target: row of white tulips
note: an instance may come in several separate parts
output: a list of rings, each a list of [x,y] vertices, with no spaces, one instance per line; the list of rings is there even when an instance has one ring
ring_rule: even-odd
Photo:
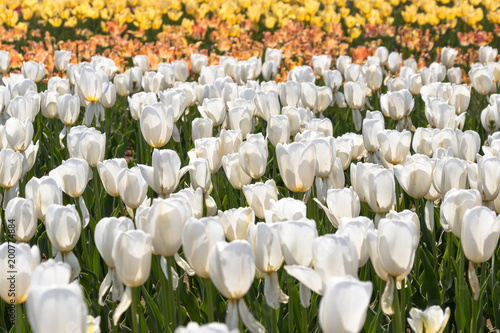
[[[15,304],[27,301],[28,321],[35,332],[85,332],[87,324],[98,330],[98,319],[87,319],[88,310],[78,280],[82,262],[73,251],[91,217],[82,195],[96,170],[106,192],[124,202],[130,217],[104,217],[95,226],[94,242],[108,268],[96,301],[103,305],[109,289],[111,302],[119,302],[113,316],[115,326],[134,299],[134,293],[150,276],[152,255],[160,256],[168,287],[175,289],[178,277],[171,258],[188,274],[210,279],[218,290],[228,301],[226,325],[211,324],[210,329],[220,332],[238,328],[240,318],[251,332],[264,331],[243,300],[256,277],[265,279],[264,296],[269,307],[276,310],[290,299],[281,289],[277,274],[283,265],[287,275],[300,281],[300,302],[304,308],[310,305],[311,291],[323,296],[318,315],[323,331],[357,332],[362,329],[371,299],[373,283],[358,281],[358,270],[370,261],[379,277],[387,283],[380,305],[386,315],[393,315],[392,298],[396,284],[402,283],[411,271],[420,239],[420,211],[397,211],[397,184],[412,198],[426,200],[424,220],[429,231],[435,229],[434,210],[440,200],[440,225],[459,238],[469,263],[470,284],[476,299],[480,295],[475,265],[489,260],[497,247],[500,230],[500,157],[500,137],[496,132],[500,127],[500,62],[496,62],[497,50],[483,46],[468,75],[475,91],[489,99],[481,114],[481,123],[488,136],[483,144],[477,131],[463,129],[471,98],[471,87],[462,83],[462,69],[454,67],[455,50],[444,48],[440,61],[419,70],[414,60],[402,60],[401,55],[381,47],[363,66],[351,63],[351,57],[340,56],[333,71],[330,56],[314,56],[311,66],[299,66],[289,72],[286,84],[273,82],[281,62],[280,50],[266,50],[264,63],[255,57],[243,62],[231,57],[221,57],[220,65],[208,66],[208,57],[197,54],[191,56],[191,71],[198,75],[198,82],[186,82],[190,74],[185,61],[159,64],[157,71],[150,71],[147,56],[134,57],[134,67],[119,75],[113,60],[95,56],[90,63],[69,64],[72,53],[56,51],[56,69],[66,72],[68,78],[50,77],[46,91],[39,93],[37,83],[46,76],[43,64],[23,63],[22,74],[8,74],[8,54],[0,52],[4,85],[0,87],[0,108],[3,124],[0,129],[0,185],[4,190],[5,221],[14,221],[14,243],[0,245],[1,281],[6,281],[9,247],[14,246],[17,266]],[[153,148],[151,164],[129,167],[125,158],[105,159],[106,135],[90,125],[105,122],[105,109],[113,107],[118,95],[128,97],[130,116],[139,123],[144,141]],[[71,157],[41,178],[24,179],[35,163],[39,145],[33,143],[34,123],[40,110],[44,118],[57,118],[65,125],[59,140]],[[221,168],[234,189],[242,192],[249,206],[221,211],[212,197],[212,178]],[[178,127],[195,104],[201,116],[190,124],[194,147],[188,154],[190,163],[183,167],[177,151],[162,148],[171,140],[183,142]],[[414,309],[408,322],[416,332],[442,332],[450,314],[432,306],[426,313]],[[334,107],[351,109],[354,126],[362,134],[348,133],[333,138],[335,124],[322,113]],[[337,232],[319,236],[317,222],[307,214],[307,202],[312,192]],[[51,244],[54,259],[40,264],[39,248],[25,245],[35,234],[41,220]],[[275,180],[261,181],[269,172],[270,155],[275,157],[281,179],[290,192],[304,193],[303,198],[280,198]],[[415,129],[410,118],[419,99],[423,101],[428,127]],[[374,220],[360,215],[362,202],[366,202],[376,215]],[[181,179],[189,171],[190,187],[178,190]],[[372,109],[372,102],[378,102],[382,111],[367,111],[363,120],[361,110]],[[395,130],[385,129],[388,116],[397,122]],[[11,302],[7,286],[0,288],[2,299]],[[77,125],[81,108],[85,108],[84,125]],[[63,205],[64,194],[72,198],[76,205]],[[193,323],[180,330],[197,331],[201,328]],[[148,187],[158,194],[148,198]],[[260,125],[264,133],[253,133]],[[325,86],[315,85],[321,77]],[[347,174],[352,187],[346,187]]]

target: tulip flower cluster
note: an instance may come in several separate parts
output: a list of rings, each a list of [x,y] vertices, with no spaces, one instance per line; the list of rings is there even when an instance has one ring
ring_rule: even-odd
[[[475,61],[468,67],[458,62],[459,50],[443,47],[433,62],[404,57],[402,53],[378,45],[361,56],[310,54],[310,64],[291,64],[288,50],[270,47],[250,57],[225,55],[215,58],[194,51],[187,60],[161,61],[146,54],[133,56],[127,70],[111,57],[97,56],[78,62],[70,51],[58,50],[49,71],[43,62],[25,61],[20,74],[9,70],[10,53],[0,53],[0,66],[5,63],[0,91],[0,183],[4,227],[0,237],[0,308],[13,316],[0,319],[1,329],[40,332],[233,332],[243,328],[251,332],[379,332],[472,332],[500,328],[499,304],[500,170],[500,65],[496,48],[484,45],[469,57]],[[298,10],[297,20],[315,22],[331,4],[308,2],[303,5],[279,2],[271,7],[263,3],[266,26],[281,25],[287,15],[277,15],[291,7]],[[371,3],[372,16],[355,0],[353,4],[364,15],[340,14],[351,33],[370,17],[380,24],[390,19],[389,2]],[[117,20],[129,6],[84,3],[70,10],[77,20],[97,19],[105,14]],[[147,2],[135,6],[133,23],[146,30],[143,15],[157,28],[157,17],[176,15],[174,1],[154,8]],[[400,8],[404,22],[454,20],[458,12],[448,17],[408,2]],[[57,25],[69,7],[35,10],[22,3],[21,14]],[[458,16],[471,27],[481,23],[475,5],[468,5]],[[212,4],[182,1],[189,15],[211,12]],[[493,13],[498,7],[487,1],[484,5]],[[335,6],[346,9],[346,3],[335,2]],[[223,7],[219,15],[235,10]]]

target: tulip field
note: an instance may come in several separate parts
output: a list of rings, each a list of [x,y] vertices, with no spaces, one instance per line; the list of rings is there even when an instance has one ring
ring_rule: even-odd
[[[127,332],[181,333],[266,332],[328,332],[457,333],[500,332],[500,64],[500,4],[499,0],[167,0],[163,1],[111,0],[14,0],[0,4],[0,332],[68,333]]]

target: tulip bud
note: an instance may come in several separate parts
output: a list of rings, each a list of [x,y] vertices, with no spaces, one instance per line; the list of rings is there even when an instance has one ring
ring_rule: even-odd
[[[332,60],[330,56],[326,55],[321,55],[317,56],[313,56],[312,59],[312,67],[313,65],[315,75],[319,76],[323,76],[324,71],[328,70],[330,68]]]
[[[136,287],[145,283],[150,275],[151,265],[152,243],[152,237],[140,230],[130,230],[119,233],[114,241],[112,252],[112,256],[115,264],[117,274],[122,282],[129,287]]]
[[[363,327],[365,320],[367,311],[370,301],[373,287],[371,282],[361,282],[355,278],[347,276],[345,277],[336,277],[331,279],[328,283],[323,297],[320,303],[318,314],[321,328],[326,332],[334,331],[345,332],[359,332]],[[357,299],[356,304],[348,302],[349,299]]]
[[[146,198],[148,186],[142,175],[139,167],[134,167],[130,169],[125,168],[120,171],[117,178],[118,192],[121,198],[127,207],[134,209],[138,208],[142,204]]]
[[[24,76],[26,78],[33,81],[38,82],[42,80],[46,73],[46,69],[44,64],[42,62],[38,63],[37,63],[33,61],[29,61],[27,62],[23,62],[23,65],[21,69],[22,73]]]
[[[116,73],[118,69],[113,59],[108,58],[101,56],[93,56],[91,59],[91,66],[97,71],[102,70],[107,78],[108,80],[112,80]]]
[[[211,99],[204,99],[202,105],[197,107],[200,113],[204,118],[210,118],[213,122],[214,126],[220,126],[226,117],[226,112],[222,98],[215,98]]]
[[[462,128],[465,120],[466,113],[462,113],[458,117],[454,106],[450,105],[440,98],[429,98],[425,108],[425,113],[427,120],[432,127],[435,127],[440,129],[451,128],[451,129]]]
[[[357,81],[355,82],[347,82],[344,86],[344,92],[345,98],[347,103],[351,109],[358,110],[364,107],[365,101],[365,88],[362,82]]]
[[[441,60],[442,64],[448,68],[449,68],[453,67],[455,60],[455,58],[458,53],[458,51],[453,48],[444,47],[441,52]]]
[[[14,305],[24,303],[27,299],[29,295],[31,282],[33,273],[40,262],[40,251],[35,244],[31,249],[28,244],[20,243],[4,242],[0,247],[0,265],[5,268],[0,271],[0,277],[3,282],[0,288],[0,296],[6,303]],[[7,268],[12,267],[14,261],[15,270]]]
[[[170,198],[165,200],[160,200],[153,204],[149,210],[147,217],[147,229],[148,233],[152,238],[152,253],[167,257],[175,255],[182,244],[182,232],[187,219],[191,217],[191,212],[190,208],[182,199]]]
[[[345,72],[348,65],[351,64],[352,60],[349,56],[339,56],[336,61],[336,66],[338,70],[341,74],[345,76]]]
[[[457,85],[461,84],[462,80],[462,72],[461,68],[453,67],[455,68],[449,68],[447,72],[447,77],[450,82]]]
[[[223,227],[226,238],[230,241],[238,239],[245,240],[247,234],[247,230],[249,226],[255,224],[255,215],[253,210],[249,207],[241,207],[222,211],[218,210],[218,216]]]
[[[189,218],[184,227],[182,237],[182,242],[183,250],[187,260],[197,275],[203,278],[209,278],[209,255],[211,251],[217,243],[225,241],[224,231],[219,218],[213,217],[199,219]]]
[[[9,52],[5,51],[1,50],[3,51],[0,51],[0,73],[3,75],[5,75],[9,69],[10,65],[10,59]]]
[[[369,246],[370,257],[377,273],[382,279],[387,280],[392,276],[398,281],[403,280],[411,270],[413,263],[418,242],[418,235],[416,226],[412,223],[408,223],[400,220],[382,219],[379,222],[378,232],[369,232],[369,234],[375,235],[375,243],[370,238],[370,248]]]
[[[80,113],[80,101],[77,95],[66,94],[57,98],[57,114],[58,118],[62,121],[64,125],[68,126],[72,126],[76,121]]]
[[[0,152],[0,186],[8,190],[14,187],[22,176],[22,169],[24,157],[20,152],[9,149],[2,149]],[[5,194],[6,198],[4,200],[4,209],[7,204],[9,195]]]
[[[314,83],[316,78],[315,77],[313,70],[310,66],[295,66],[293,69],[288,72],[287,80],[290,81],[294,81],[299,83],[303,83],[308,82]]]
[[[467,168],[466,164],[457,158],[445,158],[437,161],[434,171],[433,176],[433,184],[437,191],[443,195],[452,189],[463,189],[466,187],[467,175]]]
[[[223,156],[221,162],[222,160],[222,165],[227,178],[231,185],[236,189],[241,190],[243,186],[251,183],[252,179],[249,175],[248,176],[240,165],[239,156],[238,152],[233,154],[228,154]]]
[[[280,101],[283,106],[297,106],[300,99],[301,93],[300,94],[301,85],[294,81],[289,81],[285,83],[281,83],[278,85],[279,93],[279,97]],[[276,109],[268,105],[267,109],[271,111],[268,112],[270,113]],[[261,109],[265,111],[265,106],[262,106]],[[274,114],[279,114],[279,110],[273,113]],[[258,102],[256,99],[256,106],[260,104]],[[276,101],[274,101],[273,106],[275,105]],[[261,113],[264,114],[264,112]]]
[[[383,81],[383,73],[382,68],[377,63],[376,65],[372,65],[366,68],[366,74],[365,72],[367,85],[371,90],[375,91],[381,88]]]
[[[279,66],[281,63],[282,55],[282,51],[279,49],[273,49],[267,48],[265,52],[265,61],[273,61]]]
[[[150,66],[149,59],[147,55],[138,55],[132,58],[134,66],[137,67],[139,67],[143,73],[144,73],[148,71]]]
[[[495,213],[486,207],[475,207],[465,211],[461,228],[461,242],[464,253],[468,260],[474,263],[481,263],[489,260],[496,250],[500,233],[500,220]]]
[[[244,106],[237,106],[229,108],[228,116],[228,126],[231,130],[235,130],[241,132],[242,138],[246,138],[247,135],[251,132],[253,124],[253,112],[248,108]]]
[[[98,163],[104,159],[106,134],[99,131],[93,128],[88,128],[82,125],[82,126],[73,127],[70,131],[67,137],[68,145],[68,150],[71,158],[78,158],[85,159],[91,167],[96,167]]]
[[[33,136],[33,125],[30,118],[22,121],[14,117],[8,119],[5,123],[5,136],[8,142],[9,146],[13,148],[14,150],[22,152],[27,149],[32,140]]]
[[[244,172],[254,179],[258,179],[262,177],[266,170],[268,154],[267,141],[262,135],[261,133],[253,135],[248,135],[247,140],[242,143],[238,151],[238,155],[240,163],[240,165]]]
[[[280,244],[280,239],[278,231],[279,225],[261,222],[254,225],[249,226],[247,234],[247,239],[253,250],[255,257],[255,264],[258,270],[265,274],[264,293],[267,304],[274,309],[279,309],[279,303],[288,303],[288,296],[284,295],[279,285],[278,277],[276,272],[281,266],[284,260]]]
[[[65,193],[74,198],[80,197],[86,189],[88,182],[92,177],[92,172],[88,164],[85,160],[78,158],[71,158],[62,162],[62,164],[49,172],[49,176],[55,180]]]
[[[463,85],[456,85],[458,86],[454,86],[453,94],[451,95],[449,103],[455,107],[457,115],[466,112],[468,108],[470,102],[471,94],[471,89],[469,86]]]
[[[307,208],[305,204],[300,200],[286,197],[277,201],[270,199],[269,205],[269,209],[264,211],[265,219],[266,223],[273,223],[292,220],[301,220],[306,219],[306,214]]]
[[[55,51],[55,55],[54,60],[55,66],[58,71],[65,71],[67,67],[71,60],[71,57],[72,53],[68,51],[62,50],[57,50],[59,51]]]
[[[223,296],[232,300],[242,298],[248,291],[254,279],[255,271],[255,258],[250,244],[245,240],[236,240],[230,243],[222,242],[216,243],[209,255],[209,267],[210,277],[216,287]]]
[[[181,162],[176,152],[172,150],[160,150],[154,149],[152,160],[152,167],[141,165],[139,166],[144,179],[153,190],[161,196],[164,197],[174,192],[178,185],[181,177],[189,170],[189,167],[185,167],[181,168]]]
[[[276,91],[270,91],[266,93],[262,91],[257,91],[254,101],[255,103],[257,113],[263,120],[267,121],[270,115],[276,115],[280,114],[280,104],[278,99],[278,95]],[[284,88],[280,91],[287,93],[287,88]],[[300,92],[298,96],[293,97],[298,99],[295,103],[295,105],[300,97]],[[294,87],[291,84],[290,87]],[[280,97],[284,94],[282,93]]]
[[[213,135],[212,130],[213,132],[213,123],[211,119],[207,118],[197,118],[193,120],[192,125],[192,138],[193,142],[197,140],[198,139],[212,137]]]
[[[411,318],[408,318],[408,322],[410,326],[416,333],[425,332],[433,333],[443,332],[450,316],[450,309],[447,307],[444,313],[442,309],[438,306],[432,306],[423,311],[413,307],[410,311]]]
[[[500,101],[496,101],[492,105],[488,105],[485,109],[482,110],[481,115],[481,123],[483,127],[488,133],[492,133],[497,131],[500,127]]]
[[[290,221],[279,223],[279,231],[282,251],[287,265],[298,265],[306,267],[310,267],[313,260],[313,247],[314,241],[318,236],[315,222],[312,220],[303,220],[299,221]]]
[[[194,189],[201,188],[204,193],[210,193],[212,189],[211,176],[208,159],[203,158],[195,158],[190,160],[189,164],[193,167],[189,171],[191,182],[191,187]]]
[[[369,250],[368,252],[369,243],[367,237],[368,231],[374,231],[375,227],[373,221],[365,217],[361,216],[352,218],[344,217],[340,219],[338,233],[343,236],[347,237],[352,243],[355,247],[358,258],[358,267],[364,266],[369,258]]]
[[[336,156],[340,159],[343,170],[346,170],[349,166],[351,162],[353,155],[353,141],[351,138],[345,137],[340,137],[335,140],[336,152]]]
[[[489,260],[497,248],[498,240],[500,233],[500,220],[495,213],[486,207],[475,207],[465,211],[463,219],[461,244],[465,255],[471,262],[478,264]]]
[[[271,199],[278,200],[278,193],[275,181],[273,180],[269,180],[265,183],[259,182],[254,184],[248,185],[243,186],[243,192],[245,196],[247,202],[253,210],[258,218],[265,219],[264,211],[269,209],[269,200]]]
[[[477,188],[481,195],[484,202],[488,202],[493,200],[497,197],[500,190],[500,176],[497,171],[499,170],[500,166],[500,158],[493,156],[478,156],[478,161],[477,165],[478,169]]]
[[[380,143],[378,139],[378,133],[384,131],[384,122],[379,119],[363,119],[363,128],[362,132],[363,138],[363,142],[364,146],[369,153],[373,153],[377,151],[380,147]]]
[[[488,94],[491,90],[493,84],[494,84],[493,80],[493,76],[488,67],[484,66],[485,67],[478,67],[472,68],[469,72],[470,79],[472,84],[474,88],[479,94],[484,95]]]
[[[337,70],[327,70],[323,72],[323,78],[325,82],[325,85],[331,88],[333,92],[337,92],[338,90],[342,85],[343,81],[342,74]]]
[[[314,180],[316,164],[316,151],[314,145],[310,144],[307,145],[300,142],[296,142],[286,145],[278,144],[276,148],[276,157],[278,161],[278,166],[284,182],[288,189],[294,192],[305,192],[310,189]]]
[[[401,54],[400,54],[396,52],[391,52],[388,57],[388,65],[390,72],[395,73],[398,71],[399,71],[402,61],[402,59]]]
[[[485,47],[484,45],[479,48],[478,54],[479,62],[483,64],[487,64],[487,63],[495,61],[496,58],[498,53],[498,50],[486,45]]]
[[[37,226],[37,216],[35,211],[35,207],[33,199],[26,199],[17,197],[10,200],[6,206],[5,215],[5,221],[11,221],[14,226],[14,232],[10,232],[18,242],[28,242],[35,234]]]
[[[318,93],[317,88],[315,84],[311,82],[305,82],[301,84],[301,101],[304,107],[311,109],[311,110],[315,108],[317,103],[318,97]]]
[[[268,138],[272,145],[276,147],[277,143],[285,144],[289,142],[290,134],[290,126],[288,117],[283,115],[274,115],[269,117],[267,125],[267,134]]]
[[[440,220],[441,224],[446,231],[451,232],[459,238],[461,237],[462,223],[465,212],[469,209],[481,205],[481,194],[476,190],[459,190],[453,189],[446,194],[441,205],[440,213],[441,217]]]
[[[82,227],[80,217],[74,205],[69,205],[65,206],[52,204],[54,205],[49,206],[46,213],[46,220],[45,222],[47,233],[52,245],[60,252],[69,252],[75,247],[80,237]]]
[[[148,144],[154,148],[159,148],[168,143],[172,134],[174,125],[174,111],[172,106],[167,107],[161,103],[156,103],[143,107],[143,109],[140,118],[141,133]]]
[[[342,218],[354,218],[359,216],[360,210],[360,201],[358,195],[351,186],[350,188],[334,189],[328,189],[326,200],[327,207],[324,206],[319,200],[315,199],[316,203],[325,211],[327,217],[335,228],[339,228],[339,224]]]
[[[400,164],[405,160],[407,155],[408,155],[411,143],[411,132],[404,130],[400,132],[396,130],[384,130],[377,133],[377,137],[379,141],[381,151],[385,160],[392,164]]]

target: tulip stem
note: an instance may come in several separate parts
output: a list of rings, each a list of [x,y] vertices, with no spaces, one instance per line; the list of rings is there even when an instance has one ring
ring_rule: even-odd
[[[277,324],[277,320],[276,311],[279,311],[277,310],[272,309],[274,308],[268,307],[270,312],[271,322],[271,329],[268,331],[275,333],[279,332]]]
[[[288,332],[294,332],[293,323],[293,306],[295,301],[294,296],[293,288],[294,284],[294,279],[291,275],[287,274],[287,287],[289,296],[288,307]]]
[[[161,269],[161,264],[162,256],[158,254],[157,259],[158,269],[160,269],[160,278],[159,276],[161,287],[161,304],[164,314],[163,312],[164,318],[164,332],[167,333],[169,332],[170,314],[168,309],[169,305],[169,301],[168,303],[169,298],[168,291],[168,285],[167,287],[168,282],[166,278]]]
[[[16,310],[15,319],[15,329],[16,333],[22,333],[23,331],[23,319],[22,304],[16,304],[15,306]]]
[[[167,275],[168,279],[167,286],[169,305],[171,306],[168,306],[169,318],[170,321],[166,324],[172,324],[172,331],[176,329],[176,324],[174,308],[176,306],[175,301],[175,296],[173,288],[173,280],[172,271],[173,265],[172,263],[174,260],[173,256],[171,256],[166,258],[167,260]]]
[[[471,300],[472,302],[472,314],[470,330],[471,333],[476,333],[477,331],[477,326],[478,306],[479,300],[476,300],[474,296],[473,296]]]
[[[132,303],[131,307],[132,313],[132,329],[134,333],[139,331],[138,320],[137,315],[138,317],[137,308],[139,300],[139,287],[131,287],[132,295]]]
[[[101,212],[100,192],[99,183],[99,174],[96,167],[93,171],[94,173],[93,177],[94,179],[94,197],[95,195],[94,202],[94,208],[95,216],[94,220],[96,224],[100,220]]]
[[[301,305],[301,329],[302,333],[307,333],[308,331],[308,317],[307,308]]]
[[[400,307],[399,296],[399,291],[395,287],[394,293],[393,310],[394,308],[393,328],[393,332],[405,332],[405,330],[403,330],[404,324],[402,326],[402,319],[404,322],[404,315],[403,315]],[[396,284],[396,280],[394,278],[394,284]]]
[[[136,149],[136,159],[138,163],[148,164],[147,163],[147,158],[143,158],[145,150],[143,140],[142,133],[139,120],[136,121],[137,127],[137,141],[135,149]]]
[[[206,298],[206,304],[207,314],[209,322],[214,322],[214,307],[213,290],[213,286],[212,282],[209,277],[204,279]]]

